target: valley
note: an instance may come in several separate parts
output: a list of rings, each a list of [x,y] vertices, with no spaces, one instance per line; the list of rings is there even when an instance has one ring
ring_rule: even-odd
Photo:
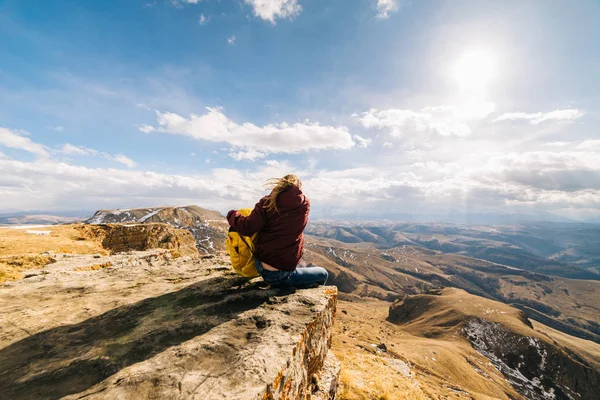
[[[384,226],[350,227],[325,224],[312,224],[308,230],[312,235],[307,247],[315,256],[315,261],[330,265],[340,286],[354,293],[368,293],[372,296],[389,301],[404,293],[418,293],[424,289],[446,286],[461,288],[472,294],[501,301],[525,311],[528,316],[575,336],[600,342],[600,311],[598,298],[600,291],[600,282],[593,266],[586,269],[568,264],[556,264],[539,256],[535,256],[535,266],[528,264],[526,268],[494,262],[471,256],[466,252],[446,251],[425,246],[409,238],[412,234],[399,232],[398,226],[394,229]],[[478,241],[480,253],[492,252],[498,245]],[[431,227],[420,225],[419,230],[429,230],[444,231],[443,227],[436,224]],[[474,228],[469,228],[473,237],[487,235]],[[525,247],[523,238],[517,239],[512,237],[511,241]],[[519,248],[513,258],[518,259],[523,249]],[[585,240],[591,240],[590,232],[597,232],[590,228]],[[566,277],[575,275],[583,277],[574,279]],[[581,244],[569,242],[572,247]],[[411,231],[418,230],[412,225]],[[538,247],[542,246],[536,241]]]

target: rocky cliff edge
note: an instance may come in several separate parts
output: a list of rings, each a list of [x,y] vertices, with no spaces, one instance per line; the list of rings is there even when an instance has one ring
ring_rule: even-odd
[[[286,292],[262,286],[260,280],[249,281],[231,273],[224,258],[216,257],[174,259],[168,250],[154,250],[107,256],[72,256],[27,273],[28,278],[0,285],[0,392],[3,398],[92,399],[333,399],[339,373],[339,364],[330,351],[338,289],[331,287]]]

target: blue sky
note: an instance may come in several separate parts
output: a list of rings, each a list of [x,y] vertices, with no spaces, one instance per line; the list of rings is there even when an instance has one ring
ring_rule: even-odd
[[[178,204],[196,204],[221,211],[253,204],[264,192],[260,185],[268,178],[295,171],[303,179],[315,216],[384,215],[388,212],[444,215],[487,212],[550,213],[582,220],[600,217],[600,45],[600,1],[560,1],[256,0],[34,1],[2,0],[0,6],[0,211],[93,209]]]

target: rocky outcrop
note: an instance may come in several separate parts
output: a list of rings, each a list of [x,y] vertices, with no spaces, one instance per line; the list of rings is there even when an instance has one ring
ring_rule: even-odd
[[[98,258],[91,256],[66,258],[35,272],[39,275],[0,287],[0,392],[3,398],[18,399],[44,398],[91,399],[333,399],[337,385],[339,365],[330,351],[337,300],[337,288],[323,287],[308,290],[284,291],[265,286],[260,279],[249,281],[230,272],[226,260],[218,257],[209,259],[169,258],[164,250],[150,252],[122,254]],[[81,269],[82,265],[111,262],[111,267],[99,269]]]
[[[186,229],[194,236],[199,252],[210,254],[223,250],[228,228],[225,218],[218,211],[207,210],[197,206],[185,206],[183,207],[161,207],[113,210],[99,210],[86,223],[92,225],[116,223],[164,223],[180,229]]]
[[[251,304],[261,300],[266,301],[266,306],[249,310],[201,335],[168,350],[146,361],[125,368],[105,381],[87,391],[70,396],[66,399],[118,399],[125,398],[170,399],[184,398],[197,399],[306,399],[314,392],[319,392],[318,377],[327,357],[330,345],[335,308],[336,293],[333,288],[309,290],[285,296],[262,297],[260,293],[248,292],[244,295],[218,301],[234,308],[234,303]],[[333,398],[331,384],[322,391],[324,400]]]
[[[178,256],[194,255],[198,254],[195,241],[192,235],[187,231],[174,228],[166,224],[152,223],[154,224],[116,224],[96,225],[92,226],[88,225],[79,225],[78,228],[83,238],[94,240],[100,242],[104,248],[113,253],[132,251],[141,251],[160,248],[170,250]]]
[[[333,400],[336,398],[337,390],[339,386],[340,373],[341,369],[341,364],[332,352],[328,352],[321,371],[318,376],[317,380],[313,383],[313,387],[311,400]]]
[[[582,398],[587,399],[595,398],[600,382],[600,372],[596,371],[583,360],[559,347],[554,343],[549,343],[536,337],[520,335],[498,323],[490,322],[481,318],[471,318],[463,329],[465,335],[479,353],[487,357],[498,370],[503,373],[516,390],[526,398],[533,400]]]

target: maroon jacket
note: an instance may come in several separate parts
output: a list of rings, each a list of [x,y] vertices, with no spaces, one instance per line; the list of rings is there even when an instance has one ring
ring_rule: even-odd
[[[303,232],[307,222],[310,209],[310,202],[298,187],[293,186],[278,195],[277,202],[279,213],[265,209],[266,197],[262,198],[255,206],[250,215],[246,217],[232,209],[227,215],[227,219],[231,227],[237,232],[245,236],[251,236],[255,233],[259,232],[256,244],[256,255],[259,260],[279,270],[294,271],[303,254],[304,238]]]

